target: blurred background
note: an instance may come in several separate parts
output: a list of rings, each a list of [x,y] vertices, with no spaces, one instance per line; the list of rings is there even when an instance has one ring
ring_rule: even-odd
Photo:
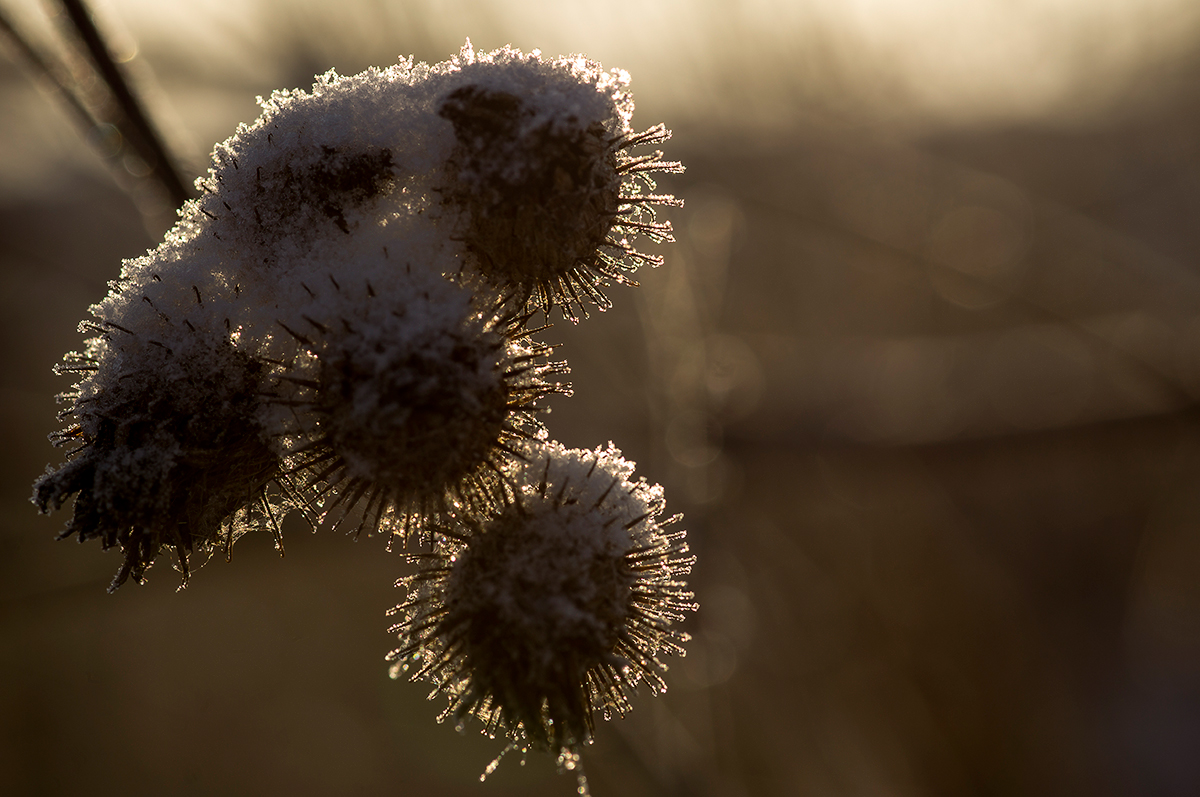
[[[96,20],[191,179],[203,172],[211,146],[257,115],[254,96],[413,55],[429,63],[449,58],[464,43],[583,54],[632,73],[639,129],[663,121],[676,132],[667,152],[689,168],[663,186],[688,202],[672,215],[679,240],[637,289],[613,289],[614,310],[545,332],[572,365],[576,396],[554,402],[550,433],[569,446],[617,444],[683,513],[698,560],[692,579],[702,609],[684,625],[694,638],[660,699],[643,694],[627,719],[603,724],[584,758],[594,795],[1197,795],[1200,785],[1200,6],[1192,0],[644,0],[633,2],[394,0],[96,0]],[[285,560],[263,534],[197,572],[184,592],[164,555],[146,583],[105,594],[119,554],[53,539],[68,515],[38,516],[29,501],[33,479],[62,456],[45,441],[58,426],[53,396],[70,385],[50,369],[83,339],[74,329],[125,259],[154,246],[175,216],[139,161],[106,128],[84,132],[52,85],[0,36],[0,741],[0,793],[50,795],[370,794],[569,795],[576,785],[546,758],[508,759],[483,786],[477,777],[502,745],[437,723],[425,686],[387,679],[388,618],[406,564],[379,541],[287,527]],[[2,0],[2,12],[87,86],[94,80],[68,46],[57,4]]]

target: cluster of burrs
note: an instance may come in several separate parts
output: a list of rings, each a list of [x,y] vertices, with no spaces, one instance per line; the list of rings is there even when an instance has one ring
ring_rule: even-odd
[[[549,440],[541,418],[548,395],[570,392],[549,346],[535,341],[554,309],[572,321],[610,303],[601,289],[656,258],[636,251],[630,239],[670,240],[670,226],[655,219],[654,207],[675,201],[655,193],[650,174],[681,168],[636,148],[668,139],[664,127],[633,133],[626,75],[579,57],[552,60],[507,49],[476,55],[467,45],[457,58],[432,66],[405,61],[350,77],[327,73],[308,91],[278,91],[264,102],[262,116],[216,148],[208,175],[160,247],[125,263],[120,278],[82,327],[93,336],[59,368],[77,376],[56,442],[72,446],[65,463],[36,482],[34,502],[48,512],[74,496],[73,515],[62,535],[120,548],[123,559],[111,588],[138,581],[165,548],[187,582],[191,557],[229,550],[242,533],[268,529],[281,545],[280,521],[295,510],[311,522],[401,540],[419,569],[399,582],[408,599],[393,611],[401,644],[390,656],[395,670],[431,680],[450,703],[443,717],[476,717],[517,746],[573,755],[592,736],[594,712],[622,714],[637,683],[663,689],[661,653],[680,653],[685,636],[671,627],[694,607],[683,580],[691,568],[683,531],[669,531],[661,489],[633,476],[633,466],[612,447],[571,451]]]

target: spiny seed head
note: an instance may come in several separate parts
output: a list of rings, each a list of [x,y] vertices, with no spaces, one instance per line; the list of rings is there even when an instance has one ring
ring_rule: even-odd
[[[188,556],[195,548],[208,552],[230,543],[248,527],[272,517],[284,499],[266,488],[279,477],[279,464],[255,419],[261,364],[234,347],[227,338],[214,340],[196,332],[178,337],[179,350],[115,326],[90,342],[87,354],[68,355],[64,372],[90,372],[70,395],[72,407],[65,413],[75,424],[55,437],[57,445],[77,443],[66,464],[42,477],[35,485],[34,501],[44,513],[57,508],[77,493],[72,519],[59,537],[100,538],[105,549],[120,544],[125,559],[111,586],[112,591],[130,577],[139,582],[164,546],[175,550],[185,585],[189,574]]]
[[[555,752],[576,749],[592,738],[594,709],[608,716],[628,711],[630,691],[643,679],[654,692],[665,690],[660,653],[681,654],[686,636],[670,626],[695,607],[683,581],[691,566],[683,531],[666,532],[661,488],[632,478],[633,466],[614,448],[570,451],[555,443],[531,446],[512,501],[486,522],[468,519],[443,533],[433,554],[413,557],[423,563],[420,572],[397,583],[408,589],[408,600],[396,608],[401,646],[391,653],[393,678],[415,666],[414,679],[428,677],[450,701],[441,718],[477,716],[489,733],[504,732],[516,742]]]
[[[674,202],[671,198],[641,194],[649,171],[681,171],[679,164],[660,161],[661,153],[637,159],[626,153],[631,146],[665,140],[670,134],[661,127],[635,137],[628,125],[633,105],[623,87],[629,78],[623,73],[605,73],[597,64],[577,58],[552,61],[510,52],[504,59],[480,59],[464,65],[456,85],[441,98],[437,112],[454,126],[455,147],[447,163],[445,183],[437,189],[447,204],[461,212],[460,233],[484,278],[508,293],[519,308],[529,301],[546,312],[556,303],[572,321],[588,301],[604,309],[611,304],[601,289],[609,281],[636,285],[624,272],[657,259],[635,252],[627,238],[643,231],[656,241],[670,238],[670,224],[654,222],[652,204]]]
[[[439,277],[410,292],[401,303],[385,302],[365,292],[358,296],[343,286],[345,315],[306,319],[302,333],[287,327],[305,346],[281,380],[298,388],[287,403],[296,409],[300,427],[293,431],[296,467],[304,471],[313,502],[328,501],[322,511],[339,510],[343,519],[347,510],[361,503],[364,514],[360,527],[372,532],[386,526],[405,536],[434,515],[457,511],[486,513],[503,500],[506,475],[513,467],[513,444],[545,434],[536,416],[539,400],[551,392],[567,392],[568,386],[549,381],[549,375],[566,371],[563,365],[544,362],[549,348],[529,344],[520,325],[502,322],[477,310],[468,291]]]
[[[460,328],[444,331],[424,330],[412,340],[377,339],[369,342],[352,333],[332,342],[322,361],[318,399],[329,443],[345,459],[348,477],[373,480],[401,490],[416,488],[415,482],[452,483],[485,458],[500,437],[509,408],[501,364],[504,342],[497,333],[478,328]]]
[[[523,122],[535,112],[519,96],[474,85],[454,90],[442,104],[440,114],[452,122],[459,145],[449,167],[454,178],[443,192],[448,200],[469,210],[464,237],[483,270],[499,283],[514,285],[527,294],[540,285],[554,285],[594,259],[618,214],[621,183],[614,154],[607,145],[611,135],[601,123],[556,125],[550,119],[533,130],[522,130]]]

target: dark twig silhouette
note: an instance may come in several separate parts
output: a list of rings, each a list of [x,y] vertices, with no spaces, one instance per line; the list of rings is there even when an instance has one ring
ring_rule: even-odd
[[[95,68],[109,89],[125,123],[117,125],[150,169],[152,175],[165,189],[176,208],[192,196],[173,157],[169,152],[161,136],[132,90],[128,81],[96,27],[90,12],[82,0],[61,0],[61,4]]]

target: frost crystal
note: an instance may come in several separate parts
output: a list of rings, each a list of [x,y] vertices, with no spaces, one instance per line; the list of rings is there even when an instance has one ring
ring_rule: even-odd
[[[442,717],[478,716],[489,733],[506,732],[516,743],[553,751],[574,750],[591,739],[594,709],[607,716],[628,711],[630,691],[642,680],[656,693],[665,689],[660,653],[681,654],[686,636],[670,627],[695,607],[682,579],[692,568],[683,531],[665,531],[675,518],[661,520],[664,504],[661,487],[632,479],[633,467],[613,446],[592,451],[568,450],[554,443],[535,447],[519,476],[515,498],[500,513],[482,522],[469,518],[443,531],[435,552],[411,557],[423,563],[420,572],[397,583],[408,590],[408,600],[394,609],[401,646],[391,653],[393,678],[414,667],[413,679],[429,678],[450,701]]]

